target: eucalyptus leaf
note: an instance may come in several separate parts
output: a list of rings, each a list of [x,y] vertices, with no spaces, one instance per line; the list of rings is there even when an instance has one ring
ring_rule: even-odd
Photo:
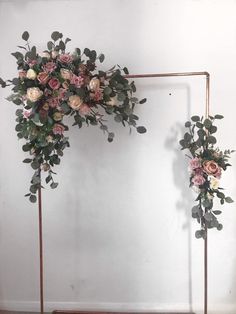
[[[26,41],[28,41],[29,37],[29,35],[28,31],[25,31],[22,35],[22,39]]]

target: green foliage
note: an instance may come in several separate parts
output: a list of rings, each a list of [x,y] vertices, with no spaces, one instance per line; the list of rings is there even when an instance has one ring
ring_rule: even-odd
[[[198,190],[198,195],[196,199],[198,204],[192,208],[192,217],[196,219],[201,225],[201,229],[197,230],[195,234],[196,238],[206,238],[206,229],[216,228],[218,230],[222,230],[223,226],[218,222],[218,216],[223,212],[214,208],[214,198],[217,197],[222,205],[226,203],[232,203],[233,201],[230,196],[225,196],[225,194],[219,186],[219,180],[223,171],[225,171],[230,164],[228,162],[230,155],[235,150],[230,150],[228,149],[223,152],[218,148],[214,146],[217,142],[216,136],[211,135],[217,133],[217,128],[214,124],[216,120],[220,120],[224,116],[216,114],[205,119],[199,116],[192,116],[190,121],[185,122],[185,126],[188,130],[179,142],[182,150],[187,149],[191,156],[187,155],[190,159],[190,187],[195,186]]]

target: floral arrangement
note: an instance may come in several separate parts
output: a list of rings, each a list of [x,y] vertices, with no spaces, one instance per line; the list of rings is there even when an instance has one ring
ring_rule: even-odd
[[[213,134],[217,132],[217,128],[214,124],[216,119],[221,119],[224,117],[218,114],[204,119],[197,116],[192,116],[190,121],[185,122],[185,127],[189,130],[184,134],[184,138],[179,141],[183,151],[186,149],[190,152],[191,156],[186,155],[190,158],[189,164],[190,180],[190,186],[195,190],[198,195],[196,199],[198,204],[192,208],[192,217],[197,219],[201,226],[201,229],[196,231],[195,236],[198,238],[205,238],[207,228],[216,228],[220,231],[223,227],[216,217],[222,212],[219,210],[215,210],[213,207],[214,198],[218,198],[220,204],[228,203],[232,203],[233,201],[231,197],[227,196],[222,192],[223,188],[220,185],[220,180],[222,172],[226,170],[228,166],[231,166],[228,161],[233,150],[225,150],[224,152],[215,147],[217,140]]]
[[[4,80],[0,78],[0,86],[5,87],[13,84],[12,93],[7,99],[20,107],[16,111],[16,129],[18,138],[26,141],[22,148],[31,155],[22,162],[29,163],[35,171],[31,181],[30,192],[25,195],[32,203],[37,201],[36,193],[41,185],[41,170],[46,172],[46,183],[50,183],[51,188],[56,188],[58,183],[54,182],[53,176],[55,173],[52,169],[54,165],[59,164],[65,148],[69,146],[69,139],[64,133],[69,129],[64,120],[64,116],[73,116],[75,125],[80,128],[84,125],[98,126],[107,136],[109,142],[113,141],[114,133],[109,131],[104,117],[113,115],[116,122],[129,127],[130,131],[134,128],[140,133],[146,133],[145,127],[137,125],[138,116],[134,114],[134,108],[137,103],[144,104],[146,99],[139,100],[132,95],[136,90],[134,82],[129,82],[125,77],[128,73],[127,68],[116,66],[107,71],[96,71],[96,61],[104,62],[104,54],[97,55],[96,51],[85,48],[82,53],[78,47],[73,53],[66,52],[66,46],[70,39],[63,40],[63,34],[56,31],[51,34],[51,39],[47,44],[47,50],[39,54],[35,46],[30,47],[29,34],[26,30],[22,35],[25,45],[19,47],[22,52],[17,51],[11,54],[17,59],[18,76],[10,80]]]

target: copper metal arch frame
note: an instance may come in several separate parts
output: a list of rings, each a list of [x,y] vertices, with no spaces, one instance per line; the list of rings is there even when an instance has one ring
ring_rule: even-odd
[[[185,72],[169,73],[147,74],[125,75],[126,78],[152,78],[175,77],[200,76],[205,76],[206,80],[206,87],[205,110],[205,115],[206,119],[209,115],[210,83],[210,74],[205,71],[203,72]],[[44,314],[44,294],[43,287],[44,289],[43,278],[43,237],[42,214],[42,201],[41,188],[39,188],[38,193],[38,201],[39,223],[39,244],[40,266],[40,313]],[[207,308],[208,304],[208,250],[207,246],[208,242],[207,231],[206,227],[206,237],[204,240],[204,314],[207,314],[208,310]],[[68,313],[72,314],[87,313],[83,311],[63,310],[55,310],[52,314],[64,314]],[[99,312],[108,314],[112,312]],[[100,313],[97,311],[93,311],[93,313]],[[182,314],[180,313],[172,313],[173,314]]]

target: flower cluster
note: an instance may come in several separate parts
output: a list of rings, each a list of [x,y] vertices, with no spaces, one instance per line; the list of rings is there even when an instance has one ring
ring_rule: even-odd
[[[215,147],[216,139],[213,135],[217,130],[217,128],[214,124],[215,120],[224,118],[220,115],[210,116],[206,119],[196,116],[191,117],[191,121],[186,121],[185,126],[189,131],[185,133],[184,138],[180,142],[182,149],[188,149],[191,155],[189,163],[190,179],[190,186],[199,194],[196,200],[198,204],[192,208],[192,214],[193,218],[196,218],[201,225],[201,229],[197,230],[195,234],[197,238],[206,238],[206,228],[212,228],[214,227],[221,231],[223,225],[218,222],[217,215],[221,214],[221,210],[213,210],[213,201],[215,197],[219,198],[221,204],[234,202],[233,200],[222,192],[223,189],[220,186],[220,179],[223,171],[225,171],[229,165],[228,161],[233,150],[225,150],[224,152]]]
[[[57,187],[58,183],[54,182],[52,167],[59,164],[64,149],[70,145],[65,133],[69,129],[64,120],[64,116],[73,116],[74,124],[80,128],[84,125],[96,125],[107,135],[109,143],[113,141],[114,133],[109,131],[104,118],[108,115],[113,115],[116,122],[135,129],[140,133],[146,133],[145,127],[137,125],[138,116],[133,113],[136,103],[144,103],[146,99],[139,100],[132,95],[136,90],[134,82],[130,82],[125,77],[128,73],[127,68],[114,67],[107,71],[96,71],[96,61],[104,62],[104,54],[97,55],[96,51],[85,48],[83,52],[77,47],[73,53],[66,52],[66,46],[70,39],[63,40],[63,35],[59,32],[52,32],[51,39],[47,44],[47,50],[41,53],[37,51],[35,46],[30,47],[29,40],[29,34],[26,30],[21,37],[27,44],[18,47],[22,49],[23,53],[18,51],[11,54],[17,59],[18,77],[5,81],[0,78],[0,86],[5,87],[13,84],[13,94],[7,98],[20,107],[16,112],[16,129],[18,138],[27,140],[23,146],[23,150],[30,153],[30,158],[25,158],[24,163],[30,163],[35,172],[32,178],[30,189],[30,193],[26,194],[32,202],[36,202],[36,193],[41,185],[41,170],[47,171],[46,183],[50,183],[51,188]]]

